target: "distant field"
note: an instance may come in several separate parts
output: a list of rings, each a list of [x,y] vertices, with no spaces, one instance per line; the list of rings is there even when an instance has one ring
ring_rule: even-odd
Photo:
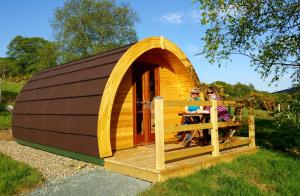
[[[9,129],[11,126],[11,113],[6,111],[5,110],[5,106],[9,104],[13,105],[14,103],[14,101],[17,95],[25,84],[25,81],[18,82],[14,82],[3,80],[2,81],[2,101],[0,104],[0,130],[3,129]]]
[[[254,111],[255,117],[255,118],[269,120],[273,120],[272,113],[273,112],[262,110],[256,110]]]
[[[8,81],[6,80],[2,80],[2,102],[7,103],[13,103],[17,95],[20,91],[24,85],[25,83],[25,81],[15,82]]]

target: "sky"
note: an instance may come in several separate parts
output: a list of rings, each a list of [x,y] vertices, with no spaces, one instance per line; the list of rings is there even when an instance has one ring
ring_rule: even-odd
[[[118,3],[123,2],[128,3],[138,14],[140,21],[136,26],[137,33],[139,40],[143,39],[150,36],[163,36],[175,43],[186,55],[193,65],[201,82],[208,83],[216,81],[223,81],[232,84],[239,82],[245,84],[253,84],[257,90],[272,92],[284,89],[291,87],[292,83],[289,76],[285,76],[278,82],[270,86],[270,80],[262,80],[257,72],[254,71],[255,67],[251,67],[248,57],[238,56],[233,56],[232,61],[226,63],[220,68],[216,65],[209,64],[207,60],[202,56],[196,55],[203,47],[204,43],[201,39],[205,32],[205,28],[200,23],[200,18],[198,9],[199,5],[194,4],[192,0],[117,0]],[[63,6],[64,0],[9,0],[1,2],[0,11],[0,57],[5,57],[8,45],[13,38],[18,35],[25,37],[41,37],[45,39],[53,41],[54,39],[50,23],[53,18],[55,8]]]

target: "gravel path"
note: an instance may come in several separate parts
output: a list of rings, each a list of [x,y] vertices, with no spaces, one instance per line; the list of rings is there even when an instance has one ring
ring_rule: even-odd
[[[9,156],[13,159],[23,162],[39,170],[46,179],[46,183],[41,187],[34,190],[26,195],[32,196],[49,195],[57,195],[62,196],[67,195],[78,196],[86,195],[84,196],[95,195],[135,195],[139,192],[149,187],[151,183],[134,178],[108,171],[99,166],[50,153],[29,147],[18,144],[14,141],[4,141],[0,140],[0,152]]]
[[[39,188],[28,194],[26,196],[69,196],[90,196],[88,195],[97,196],[128,196],[137,195],[137,193],[142,191],[150,187],[151,183],[108,171],[100,167],[93,171],[89,171],[85,170],[73,176],[66,177],[57,181],[47,182],[43,188]]]

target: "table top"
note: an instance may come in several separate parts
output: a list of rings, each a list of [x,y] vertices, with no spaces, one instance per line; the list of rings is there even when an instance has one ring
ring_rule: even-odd
[[[205,112],[201,113],[203,112],[199,113],[190,113],[182,112],[177,114],[180,116],[198,116],[209,115],[210,113],[209,112]]]

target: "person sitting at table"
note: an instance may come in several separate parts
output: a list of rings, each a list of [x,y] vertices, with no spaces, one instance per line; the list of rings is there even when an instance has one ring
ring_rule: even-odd
[[[222,106],[217,106],[218,116],[218,120],[221,121],[230,121],[230,116],[226,107]],[[220,96],[219,96],[216,88],[214,87],[209,87],[206,94],[207,94],[208,101],[209,100],[221,100]],[[210,106],[207,106],[203,109],[210,112]]]
[[[185,106],[185,112],[186,114],[190,114],[201,113],[202,110],[203,112],[203,107],[201,106],[195,106],[191,105],[189,106]],[[200,92],[199,88],[195,87],[191,89],[191,91],[190,98],[186,99],[189,101],[199,101],[201,100],[199,96]],[[196,117],[185,117],[184,123],[182,124],[193,124],[201,122],[200,121],[200,117],[198,116],[194,116]]]
[[[187,114],[200,114],[202,110],[203,112],[203,108],[202,106],[198,106],[188,105],[190,106],[185,106],[184,113]],[[190,98],[186,99],[189,101],[199,101],[201,100],[199,96],[200,92],[199,88],[195,87],[193,89],[192,87],[190,94]],[[198,116],[190,116],[184,117],[182,125],[183,124],[193,124],[200,123],[200,115]],[[191,135],[190,131],[188,131],[184,133],[183,135],[181,131],[178,135],[179,139],[180,140],[184,139],[183,143],[184,142],[187,142],[187,145],[189,145],[189,141],[191,140]]]
[[[230,121],[230,116],[228,111],[226,107],[222,106],[217,106],[218,117],[218,121],[223,121],[227,122]],[[219,96],[216,88],[214,87],[209,87],[206,94],[207,94],[207,98],[210,100],[221,100],[220,96]],[[224,137],[219,141],[222,142],[228,141],[228,138],[232,137],[235,131],[236,130],[232,130],[228,131],[228,129],[221,129],[221,132],[222,130]],[[208,112],[210,112],[210,106],[207,106],[203,109],[206,110]]]

